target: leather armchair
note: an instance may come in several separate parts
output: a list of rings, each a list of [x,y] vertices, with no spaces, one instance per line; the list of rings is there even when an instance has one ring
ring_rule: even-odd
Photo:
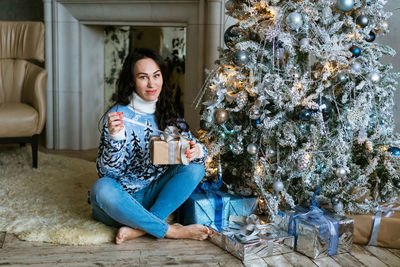
[[[46,92],[47,74],[46,70],[32,63],[28,60],[40,62],[44,62],[44,24],[41,22],[12,22],[0,21],[0,143],[32,143],[32,153],[33,167],[37,169],[37,159],[38,137],[43,129],[45,123],[46,105],[46,100],[45,96]]]

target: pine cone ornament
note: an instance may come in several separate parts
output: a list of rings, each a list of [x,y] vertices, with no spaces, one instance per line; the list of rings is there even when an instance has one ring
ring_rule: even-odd
[[[247,103],[248,97],[247,92],[244,90],[243,90],[239,92],[236,98],[237,107],[240,109],[238,110],[240,110],[245,107],[246,103]]]
[[[311,159],[311,154],[306,152],[307,153],[305,153],[301,156],[300,156],[298,164],[299,169],[303,172],[308,168],[309,163]]]

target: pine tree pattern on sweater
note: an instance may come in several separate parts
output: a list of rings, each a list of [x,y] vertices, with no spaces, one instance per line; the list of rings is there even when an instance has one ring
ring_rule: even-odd
[[[130,123],[124,121],[125,133],[125,139],[121,140],[115,140],[111,138],[107,126],[107,119],[105,119],[99,146],[97,161],[97,170],[99,177],[107,177],[112,178],[119,182],[128,193],[134,193],[145,187],[153,181],[158,178],[167,171],[169,165],[153,165],[150,156],[150,136],[160,134],[154,131],[149,128]],[[124,117],[134,120],[153,128],[158,129],[155,120],[154,114],[145,114],[137,112],[128,106],[116,105],[108,112],[123,112]],[[203,157],[192,161],[194,163],[200,163],[204,164],[207,153],[206,147],[200,144],[203,150]],[[198,144],[198,140],[192,136],[191,132],[183,132],[191,140],[195,140]]]

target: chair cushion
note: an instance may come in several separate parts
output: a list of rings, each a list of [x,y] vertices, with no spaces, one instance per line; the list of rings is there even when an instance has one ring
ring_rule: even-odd
[[[31,136],[35,134],[37,129],[38,121],[38,112],[32,107],[28,105],[21,103],[2,103],[0,106],[0,123],[1,121],[0,130],[0,137],[20,137]]]

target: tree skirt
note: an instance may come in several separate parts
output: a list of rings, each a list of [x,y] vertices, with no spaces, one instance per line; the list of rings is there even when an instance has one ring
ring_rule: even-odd
[[[87,202],[87,191],[97,179],[95,163],[84,160],[57,155],[38,153],[38,169],[32,169],[31,147],[0,147],[0,230],[16,234],[19,239],[30,241],[37,241],[73,245],[87,245],[112,242],[116,234],[116,230],[92,219],[90,206]]]

